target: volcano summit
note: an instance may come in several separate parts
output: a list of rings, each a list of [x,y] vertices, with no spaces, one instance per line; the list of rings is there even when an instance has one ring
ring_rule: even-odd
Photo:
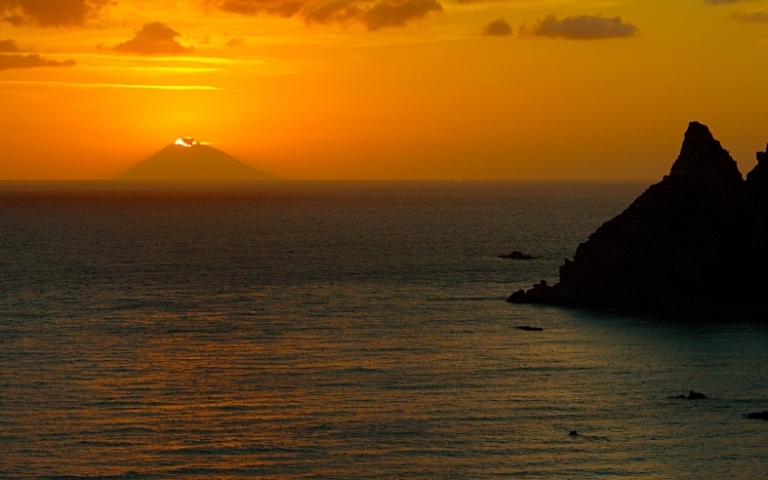
[[[179,138],[175,143],[165,147],[147,159],[139,163],[115,179],[121,181],[170,182],[208,182],[251,181],[276,180],[278,178],[253,168],[222,151],[208,145],[201,144],[190,137]]]

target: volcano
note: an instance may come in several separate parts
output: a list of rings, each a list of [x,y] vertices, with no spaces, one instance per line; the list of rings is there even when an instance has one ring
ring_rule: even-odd
[[[276,180],[276,177],[260,171],[236,159],[224,152],[208,145],[203,145],[196,142],[189,137],[185,137],[162,149],[116,178],[120,181],[173,182],[215,182]]]

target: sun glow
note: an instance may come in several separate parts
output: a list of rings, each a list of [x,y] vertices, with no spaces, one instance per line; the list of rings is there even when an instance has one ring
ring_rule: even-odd
[[[181,137],[177,139],[176,138],[175,145],[176,145],[184,147],[189,148],[193,146],[198,145],[197,141],[191,137]]]

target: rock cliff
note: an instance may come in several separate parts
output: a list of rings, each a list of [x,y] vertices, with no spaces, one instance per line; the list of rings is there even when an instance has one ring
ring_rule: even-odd
[[[573,306],[611,306],[635,308],[672,309],[768,310],[768,195],[768,149],[757,154],[758,164],[743,180],[735,162],[704,125],[692,121],[686,132],[680,153],[667,176],[644,192],[623,212],[597,229],[586,241],[578,246],[573,261],[567,260],[560,268],[560,281],[552,287],[542,282],[527,291],[519,290],[507,299],[514,303],[538,303]]]

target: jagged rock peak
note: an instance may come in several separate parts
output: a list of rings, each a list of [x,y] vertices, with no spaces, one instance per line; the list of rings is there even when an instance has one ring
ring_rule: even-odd
[[[768,163],[768,145],[766,145],[766,151],[764,152],[758,152],[757,151],[756,156],[758,163],[759,164],[764,163],[762,162]]]
[[[712,135],[707,126],[694,121],[689,123],[679,155],[671,168],[670,177],[693,180],[698,182],[723,181],[743,181],[737,165],[730,155]]]
[[[747,183],[753,187],[763,189],[768,188],[768,145],[766,145],[766,152],[756,152],[757,165],[747,175]]]
[[[622,213],[605,223],[577,248],[573,261],[566,261],[560,268],[560,281],[551,287],[543,281],[527,291],[519,290],[509,297],[509,302],[580,306],[605,306],[648,309],[741,311],[768,313],[768,283],[764,280],[768,267],[768,150],[757,153],[758,165],[743,180],[734,161],[704,125],[692,121],[688,128],[679,156],[672,167],[671,173],[660,182],[651,186]]]

